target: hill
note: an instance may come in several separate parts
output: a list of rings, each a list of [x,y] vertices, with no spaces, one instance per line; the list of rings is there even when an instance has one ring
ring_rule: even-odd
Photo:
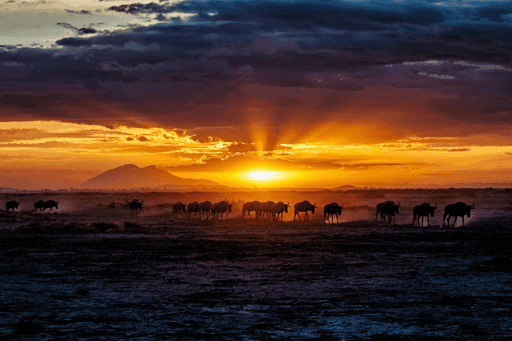
[[[355,190],[360,189],[362,188],[350,185],[341,185],[343,186],[339,186],[331,189],[332,190]]]
[[[79,185],[79,188],[100,189],[125,189],[146,187],[153,188],[164,186],[185,186],[189,187],[204,186],[211,186],[220,187],[222,186],[213,181],[201,179],[187,179],[176,176],[164,170],[158,169],[154,166],[149,166],[140,168],[132,164],[128,164],[109,170],[94,177]]]

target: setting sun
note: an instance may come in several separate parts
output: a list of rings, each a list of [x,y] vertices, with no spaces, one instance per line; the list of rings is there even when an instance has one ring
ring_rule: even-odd
[[[267,180],[275,174],[275,172],[263,171],[256,171],[254,172],[250,172],[249,175],[252,179],[260,181]]]

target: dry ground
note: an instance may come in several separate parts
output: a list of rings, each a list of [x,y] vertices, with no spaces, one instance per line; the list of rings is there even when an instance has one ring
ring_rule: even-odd
[[[512,232],[510,216],[507,210],[477,214],[465,228],[442,229],[437,215],[431,228],[410,226],[411,217],[404,215],[399,217],[397,226],[383,227],[374,222],[375,216],[369,211],[364,213],[367,218],[329,226],[320,221],[268,223],[237,219],[220,222],[206,222],[196,219],[174,218],[164,209],[152,208],[136,219],[127,219],[127,210],[109,210],[103,207],[91,207],[80,210],[49,214],[37,214],[32,212],[0,213],[0,338],[19,340],[119,339],[234,340],[325,340],[509,340],[512,335]]]

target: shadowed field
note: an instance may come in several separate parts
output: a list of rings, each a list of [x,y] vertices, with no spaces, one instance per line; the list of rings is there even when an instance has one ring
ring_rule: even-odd
[[[4,231],[0,239],[1,274],[0,333],[7,339],[86,339],[97,335],[101,338],[164,339],[378,339],[384,336],[394,335],[409,339],[506,339],[512,332],[508,313],[512,312],[512,274],[510,245],[512,238],[508,216],[476,222],[465,229],[413,228],[409,225],[381,227],[372,222],[360,221],[333,226],[311,223],[286,223],[275,225],[235,221],[207,226],[158,223],[158,219],[142,224],[136,233],[67,233],[48,234],[30,230]]]
[[[399,339],[406,340],[507,340],[512,333],[512,261],[510,216],[506,209],[487,213],[488,218],[475,218],[464,228],[440,228],[438,219],[432,228],[412,226],[410,217],[400,217],[396,226],[385,227],[375,223],[375,215],[368,209],[367,218],[328,226],[321,221],[270,223],[236,218],[218,222],[173,217],[164,209],[150,208],[142,217],[130,219],[126,210],[109,210],[98,206],[61,213],[43,214],[25,211],[12,213],[3,212],[0,218],[0,338],[17,340],[96,339],[258,340],[277,339],[302,340],[306,339],[367,340]]]

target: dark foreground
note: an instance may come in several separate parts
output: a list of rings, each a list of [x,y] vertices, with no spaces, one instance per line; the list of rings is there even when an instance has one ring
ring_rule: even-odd
[[[270,227],[266,224],[236,220],[208,226],[154,223],[136,233],[61,233],[51,234],[11,231],[0,234],[0,338],[22,340],[116,339],[237,340],[328,340],[509,340],[512,335],[512,249],[512,227],[508,216],[474,221],[469,227],[453,229],[422,228],[403,225],[387,228],[363,220],[329,227],[319,223],[303,224],[285,223]]]

